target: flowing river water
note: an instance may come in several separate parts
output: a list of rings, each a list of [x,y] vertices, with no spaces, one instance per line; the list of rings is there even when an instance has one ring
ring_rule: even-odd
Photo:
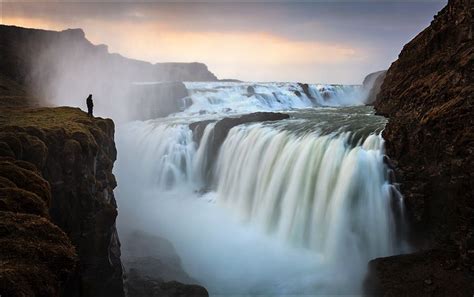
[[[374,258],[400,253],[405,247],[398,231],[403,215],[402,201],[394,185],[389,182],[390,170],[384,162],[384,142],[381,136],[386,120],[374,114],[372,107],[363,106],[363,90],[356,86],[311,85],[307,95],[298,84],[186,83],[190,96],[185,100],[182,112],[160,119],[130,122],[117,127],[116,139],[119,155],[115,171],[118,180],[119,230],[135,228],[168,239],[174,246],[187,273],[208,289],[211,295],[255,296],[361,294],[368,261]],[[188,124],[196,121],[234,116],[257,111],[277,111],[289,114],[289,119],[279,121],[243,124],[232,128],[217,153],[209,150],[215,124],[208,124],[198,145]]]

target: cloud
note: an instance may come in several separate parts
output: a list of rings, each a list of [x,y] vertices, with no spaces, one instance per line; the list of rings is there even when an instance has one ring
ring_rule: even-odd
[[[232,76],[248,80],[293,80],[303,77],[307,81],[322,81],[359,83],[366,72],[388,67],[398,54],[403,45],[429,24],[434,15],[447,1],[409,2],[380,2],[356,1],[334,2],[294,2],[290,1],[274,2],[194,2],[166,3],[117,3],[103,2],[99,3],[55,2],[3,3],[2,15],[4,23],[33,27],[59,30],[78,26],[84,29],[88,38],[95,43],[106,43],[112,51],[135,58],[153,61],[198,61],[206,63],[220,77]],[[285,65],[284,74],[276,72],[282,70],[280,65]],[[343,81],[334,75],[348,78]]]

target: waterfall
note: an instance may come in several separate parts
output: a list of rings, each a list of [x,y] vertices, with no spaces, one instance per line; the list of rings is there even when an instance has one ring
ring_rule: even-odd
[[[308,248],[325,256],[328,261],[342,261],[360,257],[361,262],[377,257],[393,253],[395,248],[393,222],[390,206],[390,197],[389,186],[386,180],[387,170],[383,162],[383,141],[380,136],[372,134],[366,138],[362,145],[354,147],[349,146],[349,134],[333,135],[319,135],[311,133],[298,137],[287,131],[281,131],[259,125],[234,127],[222,146],[216,166],[216,178],[218,201],[224,205],[238,211],[245,220],[252,221],[261,226],[268,232],[274,232],[285,241]]]
[[[309,108],[317,106],[347,106],[360,105],[364,104],[365,96],[364,90],[359,86],[348,86],[334,85],[312,84],[309,85],[306,93],[301,84],[295,83],[247,83],[213,82],[186,82],[185,84],[189,93],[189,97],[185,99],[185,108],[182,113],[190,115],[208,113],[206,114],[225,113],[247,113],[259,111],[266,111],[296,109]]]
[[[120,151],[115,173],[119,181],[118,194],[121,206],[119,218],[122,230],[134,226],[166,238],[173,242],[189,274],[200,281],[213,295],[343,294],[360,293],[368,261],[374,258],[399,253],[403,250],[396,222],[401,214],[400,199],[395,187],[389,183],[390,172],[384,162],[384,142],[379,132],[385,123],[371,113],[370,108],[364,107],[358,109],[326,109],[293,113],[291,119],[279,122],[257,123],[232,127],[217,153],[211,150],[215,124],[206,125],[198,144],[189,126],[189,117],[127,123],[117,128],[117,145]]]

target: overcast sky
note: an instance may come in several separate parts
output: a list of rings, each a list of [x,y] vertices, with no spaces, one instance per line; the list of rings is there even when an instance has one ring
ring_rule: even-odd
[[[347,1],[341,2],[315,1],[240,1],[200,1],[150,2],[130,3],[113,1],[91,2],[4,2],[1,6],[1,23],[21,26],[57,30],[72,28],[83,28],[89,41],[97,44],[108,44],[110,52],[117,52],[128,57],[155,62],[203,62],[220,78],[234,78],[250,81],[292,81],[359,84],[367,73],[387,68],[395,59],[403,46],[430,23],[433,17],[448,1],[400,1],[396,2],[380,1]]]

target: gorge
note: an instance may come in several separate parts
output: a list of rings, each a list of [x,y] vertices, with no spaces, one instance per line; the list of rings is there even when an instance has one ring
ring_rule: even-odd
[[[429,27],[408,43],[388,70],[369,75],[361,86],[280,82],[219,81],[202,63],[152,64],[109,54],[105,47],[92,45],[81,30],[53,32],[0,25],[0,113],[0,263],[0,296],[228,296],[287,295],[468,296],[474,292],[473,199],[473,96],[474,86],[473,1],[451,0]],[[83,107],[82,89],[90,90],[98,99],[97,114],[115,119],[89,118],[79,108],[42,106],[69,105]]]

